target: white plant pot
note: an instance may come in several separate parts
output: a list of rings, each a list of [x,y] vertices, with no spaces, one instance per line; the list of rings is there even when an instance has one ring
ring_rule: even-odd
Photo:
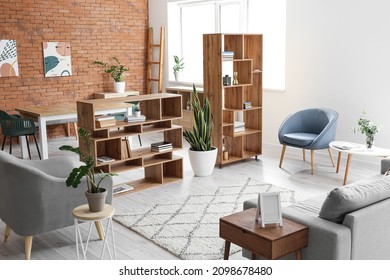
[[[174,73],[175,77],[175,81],[180,81],[181,76],[181,72],[179,71],[175,72]]]
[[[115,93],[123,93],[125,92],[126,82],[114,82],[114,89]]]
[[[191,165],[192,168],[195,175],[200,177],[207,176],[211,175],[214,169],[215,164],[218,150],[216,147],[212,147],[212,150],[208,151],[195,151],[189,150],[189,157]]]
[[[140,117],[141,116],[141,112],[139,111],[135,111],[134,114],[135,117]]]

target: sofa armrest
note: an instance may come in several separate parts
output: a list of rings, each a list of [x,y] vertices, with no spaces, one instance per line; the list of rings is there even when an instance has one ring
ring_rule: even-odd
[[[309,234],[308,247],[302,250],[302,258],[312,260],[327,260],[350,259],[351,253],[351,232],[348,227],[325,220],[318,217],[317,216],[307,215],[296,209],[289,207],[285,207],[283,210],[283,217],[308,226],[309,230]]]

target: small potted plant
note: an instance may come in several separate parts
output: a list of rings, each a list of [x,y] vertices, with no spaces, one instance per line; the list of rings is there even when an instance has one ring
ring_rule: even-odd
[[[135,105],[133,109],[134,113],[135,118],[136,117],[140,117],[141,115],[141,111],[138,103],[137,105]]]
[[[86,195],[91,212],[98,212],[104,209],[104,206],[107,194],[107,190],[103,188],[100,188],[100,185],[103,180],[108,177],[117,175],[113,173],[105,173],[101,172],[95,175],[94,158],[91,150],[90,139],[90,133],[83,129],[84,128],[79,128],[78,133],[79,137],[84,141],[85,147],[85,151],[83,151],[78,147],[73,147],[69,145],[64,145],[59,148],[61,150],[70,151],[78,154],[80,158],[85,164],[75,168],[71,171],[66,181],[66,185],[69,187],[77,188],[81,182],[82,178],[85,177],[87,182],[87,188]]]
[[[180,79],[180,74],[182,69],[184,69],[184,65],[183,58],[180,59],[177,55],[174,55],[174,59],[175,65],[174,64],[173,69],[175,77],[175,81],[179,81]]]
[[[360,132],[360,133],[365,135],[366,137],[365,143],[367,149],[371,149],[373,148],[375,135],[376,133],[380,132],[380,128],[369,120],[367,119],[365,110],[363,111],[361,116],[358,121],[358,127],[353,127],[352,130],[355,133]]]
[[[207,98],[204,101],[204,105],[202,106],[199,99],[195,85],[193,85],[192,100],[192,106],[194,122],[192,131],[186,129],[183,133],[185,140],[190,144],[189,155],[191,166],[196,176],[208,176],[212,174],[216,160],[218,149],[211,145],[211,140],[214,123],[213,122],[213,116],[210,108],[210,104]]]
[[[109,73],[114,80],[114,89],[116,93],[124,93],[126,84],[123,80],[123,76],[124,72],[129,71],[129,68],[128,68],[122,64],[120,60],[116,57],[112,57],[112,58],[115,62],[115,64],[110,65],[106,62],[100,61],[93,61],[93,63],[102,67],[103,67],[107,68],[103,71],[106,73]]]

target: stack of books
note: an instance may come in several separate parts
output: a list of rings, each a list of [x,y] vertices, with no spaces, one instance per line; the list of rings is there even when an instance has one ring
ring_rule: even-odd
[[[100,116],[95,116],[95,125],[97,128],[101,128],[105,127],[114,126],[116,125],[116,121],[115,116],[105,115],[98,115]]]
[[[234,124],[234,132],[240,132],[245,131],[245,123],[240,121],[235,121]]]
[[[116,159],[106,156],[101,156],[97,158],[97,162],[100,163],[105,163],[114,162],[115,160]]]
[[[248,109],[252,108],[251,102],[249,101],[245,101],[243,104],[243,109]]]
[[[232,51],[224,51],[222,54],[222,60],[225,61],[229,61],[233,60],[234,56],[234,52]]]
[[[129,115],[125,114],[124,121],[131,122],[142,122],[146,120],[146,116],[142,115],[141,115],[138,117],[137,117],[133,115]]]
[[[151,146],[151,150],[155,152],[159,152],[171,150],[173,149],[173,146],[171,142],[163,141],[162,142],[152,143]]]

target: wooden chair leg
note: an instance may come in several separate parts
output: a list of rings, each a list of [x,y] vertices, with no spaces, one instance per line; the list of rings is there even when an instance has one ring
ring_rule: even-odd
[[[314,150],[312,150],[310,151],[311,155],[311,174],[314,175]]]
[[[335,167],[335,164],[332,152],[330,148],[328,148],[328,152],[332,163],[333,167]]]
[[[303,161],[306,161],[306,156],[305,149],[302,149],[303,157]]]
[[[78,127],[76,122],[74,122],[73,125],[75,131],[75,135],[77,141],[78,139]]]
[[[104,236],[102,226],[100,221],[95,221],[95,226],[97,230],[99,237],[100,240],[103,240],[104,238]]]
[[[70,124],[68,123],[65,124],[66,128],[66,137],[69,137],[70,135]]]
[[[7,242],[11,232],[11,228],[7,225],[6,226],[4,236],[4,242]]]
[[[26,237],[25,238],[25,258],[26,260],[30,260],[31,255],[31,251],[32,247],[33,236],[28,236]]]
[[[286,148],[286,145],[283,145],[280,159],[279,168],[281,168],[285,152]]]

